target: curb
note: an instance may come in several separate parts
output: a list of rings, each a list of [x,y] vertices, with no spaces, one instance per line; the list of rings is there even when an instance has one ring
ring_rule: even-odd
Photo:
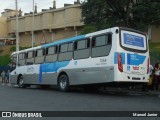
[[[103,92],[114,92],[118,94],[118,93],[121,94],[132,95],[136,95],[141,96],[139,95],[144,96],[149,96],[156,97],[160,97],[160,91],[147,91],[135,90],[129,91],[131,90],[120,90],[116,89],[118,90],[112,89],[108,90],[104,90]]]

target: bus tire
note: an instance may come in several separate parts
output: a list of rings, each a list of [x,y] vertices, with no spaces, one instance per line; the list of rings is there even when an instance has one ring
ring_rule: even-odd
[[[60,91],[64,92],[68,92],[69,90],[69,80],[67,75],[65,74],[64,74],[60,75],[60,77],[58,79],[58,87]]]
[[[18,79],[18,87],[21,88],[25,88],[26,87],[24,83],[23,76],[20,76]]]

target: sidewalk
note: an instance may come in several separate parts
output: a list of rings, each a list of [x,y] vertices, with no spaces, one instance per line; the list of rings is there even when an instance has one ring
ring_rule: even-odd
[[[0,76],[0,84],[2,84],[2,78]],[[9,86],[12,84],[9,83],[5,83]]]
[[[142,91],[142,89],[140,88],[138,88],[130,90],[127,88],[108,88],[103,91],[108,92],[114,92],[122,94],[135,95],[143,95],[147,96],[160,97],[160,90],[158,91],[149,91],[151,90],[146,91]]]

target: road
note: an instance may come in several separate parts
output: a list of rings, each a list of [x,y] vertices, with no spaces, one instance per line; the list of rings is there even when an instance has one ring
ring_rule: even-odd
[[[70,92],[66,93],[60,92],[56,89],[51,88],[46,90],[47,89],[43,89],[36,87],[28,88],[24,89],[13,86],[4,85],[0,85],[0,111],[160,111],[160,98],[156,95],[151,95],[140,93],[139,94],[133,93],[126,93],[111,91],[101,92],[95,93],[97,92],[86,92],[79,90],[73,90]],[[156,119],[158,120],[158,118],[154,118],[154,120]]]

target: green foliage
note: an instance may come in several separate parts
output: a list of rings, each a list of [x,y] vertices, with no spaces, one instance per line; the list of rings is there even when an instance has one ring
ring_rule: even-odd
[[[97,0],[99,1],[92,0],[88,0],[88,2],[83,2],[81,6],[82,8],[82,17],[84,18],[83,20],[86,26],[87,25],[84,30],[85,30],[91,27],[92,26],[93,28],[93,26],[97,27],[93,29],[96,30],[100,30],[106,28],[103,26],[106,26],[106,20],[105,18],[107,17],[104,11],[106,10],[104,9],[108,6],[105,5],[108,5],[104,3],[106,3],[106,0]]]
[[[159,0],[153,0],[155,1],[151,0],[143,1],[141,0],[139,3],[135,4],[133,4],[132,15],[133,13],[133,20],[138,30],[139,29],[146,30],[148,25],[154,24],[155,25],[160,24],[160,4]]]
[[[9,64],[10,60],[10,56],[8,55],[4,55],[6,56],[0,56],[0,66],[5,66]]]
[[[148,25],[155,24],[160,24],[160,12],[159,7],[160,9],[160,4],[159,0],[145,0],[147,1],[141,0],[137,0],[135,3],[135,0],[96,0],[98,1],[92,0],[86,0],[88,1],[84,1],[81,6],[82,10],[82,16],[84,23],[86,26],[84,27],[91,26],[95,26],[97,31],[108,27],[120,26],[124,27],[128,27],[136,29],[143,31],[147,31]]]
[[[16,47],[14,46],[10,48],[10,52],[15,52],[16,51]]]
[[[87,34],[88,33],[97,31],[96,27],[95,26],[87,25],[89,26],[84,26],[83,31],[82,30],[81,34]]]
[[[14,46],[10,48],[10,52],[15,52],[16,51],[16,47]],[[29,48],[31,47],[21,47],[20,45],[19,49],[22,50]]]
[[[150,52],[156,53],[159,52],[160,54],[160,43],[149,43],[149,48]]]

